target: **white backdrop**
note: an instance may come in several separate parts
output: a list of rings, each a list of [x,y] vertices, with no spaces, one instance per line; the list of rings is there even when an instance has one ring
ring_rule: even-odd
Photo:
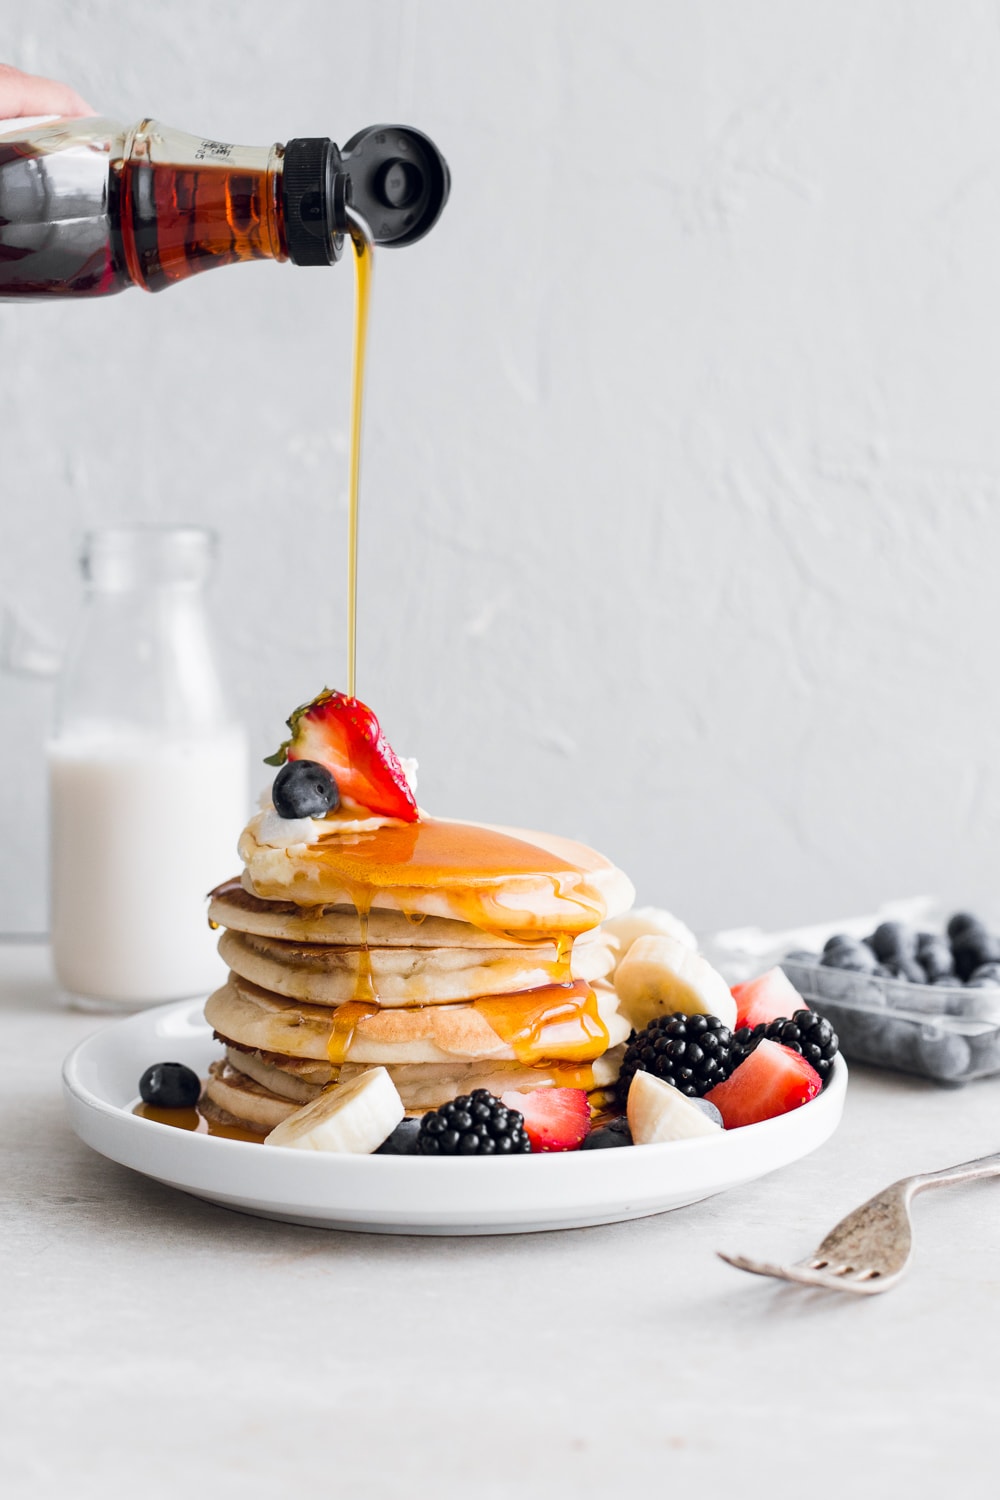
[[[986,0],[562,0],[371,0],[195,1],[140,7],[115,0],[0,0],[2,60],[70,81],[100,110],[127,122],[149,114],[181,128],[255,145],[397,119],[428,131],[451,160],[453,199],[431,236],[377,264],[364,477],[359,682],[399,752],[420,757],[422,802],[433,812],[551,828],[593,842],[630,870],[643,899],[668,904],[699,927],[831,917],[918,890],[965,902],[993,901],[1000,816],[1000,507],[1000,23]],[[259,756],[275,746],[289,708],[344,675],[346,429],[353,280],[347,263],[329,272],[263,264],[220,271],[153,298],[135,291],[100,304],[0,305],[0,598],[7,629],[59,641],[72,629],[76,540],[88,525],[119,520],[204,520],[221,530],[226,554],[214,596],[229,681]],[[0,931],[45,926],[43,743],[51,686],[0,672]]]

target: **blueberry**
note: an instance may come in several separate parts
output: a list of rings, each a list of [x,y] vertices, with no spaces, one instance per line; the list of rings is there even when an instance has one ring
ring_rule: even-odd
[[[813,951],[803,950],[793,950],[786,954],[783,961],[805,964],[811,964],[815,965],[819,960],[819,955]]]
[[[955,969],[962,981],[969,979],[976,970],[985,964],[1000,961],[1000,939],[983,929],[975,928],[967,928],[952,944]]]
[[[591,1131],[581,1144],[580,1150],[595,1150],[628,1146],[633,1144],[630,1130],[626,1119],[623,1117],[612,1120],[606,1125]]]
[[[201,1091],[201,1084],[197,1074],[191,1068],[176,1062],[162,1062],[150,1066],[142,1075],[139,1082],[139,1092],[144,1103],[161,1108],[170,1109],[192,1108],[198,1101]]]
[[[889,962],[886,966],[889,970],[892,978],[916,984],[923,985],[927,982],[925,973],[922,967],[913,958],[900,958]]]
[[[317,762],[306,760],[294,760],[286,763],[276,775],[272,788],[272,798],[275,810],[284,819],[319,818],[339,806],[340,798],[337,783],[327,768]]]
[[[404,1118],[377,1150],[374,1154],[407,1155],[416,1154],[416,1142],[419,1135],[421,1122],[420,1118]]]
[[[983,987],[988,985],[993,986],[1000,984],[1000,963],[994,961],[985,963],[974,970],[967,982],[969,986]]]
[[[871,944],[878,958],[885,963],[900,962],[913,959],[917,950],[917,934],[908,924],[898,921],[886,921],[879,925],[872,935]]]
[[[953,972],[949,974],[942,975],[930,982],[936,986],[942,986],[961,987],[961,982]]]
[[[875,956],[867,946],[859,942],[854,946],[843,945],[825,949],[820,962],[824,967],[870,974],[876,969]]]
[[[823,954],[842,948],[854,950],[863,945],[861,940],[848,934],[838,933],[833,935],[824,943]]]
[[[704,1098],[695,1098],[690,1101],[693,1104],[714,1123],[723,1127],[723,1118],[720,1111],[708,1100]]]
[[[934,983],[940,978],[954,975],[954,963],[950,946],[945,938],[930,934],[922,934],[918,941],[917,960],[921,966],[928,982]]]
[[[946,930],[948,936],[953,942],[968,931],[975,930],[985,933],[987,929],[982,921],[974,915],[967,912],[957,912],[949,919]]]

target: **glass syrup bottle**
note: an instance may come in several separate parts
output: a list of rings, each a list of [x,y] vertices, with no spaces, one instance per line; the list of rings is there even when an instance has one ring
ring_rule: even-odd
[[[350,205],[371,225],[375,244],[406,245],[431,229],[447,200],[451,182],[447,163],[427,137],[408,126],[380,125],[358,132],[341,151],[329,138],[298,138],[268,147],[244,147],[181,132],[147,119],[130,128],[100,117],[34,123],[0,122],[0,300],[105,296],[136,286],[155,293],[214,267],[261,259],[290,260],[297,265],[330,265],[340,258]]]

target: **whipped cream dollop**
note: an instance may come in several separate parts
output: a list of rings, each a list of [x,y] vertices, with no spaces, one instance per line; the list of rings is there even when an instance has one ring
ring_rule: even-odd
[[[341,803],[337,810],[321,818],[285,819],[274,809],[270,786],[261,791],[258,801],[260,811],[249,822],[247,831],[252,833],[258,844],[280,849],[311,845],[329,837],[348,836],[371,832],[386,826],[403,825],[404,820],[374,813],[353,803]],[[416,796],[418,761],[412,758],[399,760],[412,794]]]

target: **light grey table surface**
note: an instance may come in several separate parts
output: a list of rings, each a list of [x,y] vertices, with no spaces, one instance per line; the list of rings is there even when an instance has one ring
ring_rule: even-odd
[[[881,1297],[856,1300],[752,1279],[717,1260],[717,1247],[792,1259],[808,1251],[841,1214],[894,1178],[1000,1149],[1000,1078],[956,1090],[855,1068],[843,1123],[833,1140],[800,1164],[691,1208],[618,1226],[511,1237],[447,1239],[353,1235],[259,1221],[183,1196],[103,1159],[75,1140],[65,1120],[58,1073],[64,1053],[106,1019],[59,1008],[41,945],[0,945],[0,1144],[3,1200],[0,1288],[0,1487],[11,1497],[276,1497],[312,1493],[380,1497],[674,1496],[996,1495],[1000,1490],[995,1444],[1000,1375],[1000,1180],[943,1190],[918,1200],[917,1261],[901,1287]]]

